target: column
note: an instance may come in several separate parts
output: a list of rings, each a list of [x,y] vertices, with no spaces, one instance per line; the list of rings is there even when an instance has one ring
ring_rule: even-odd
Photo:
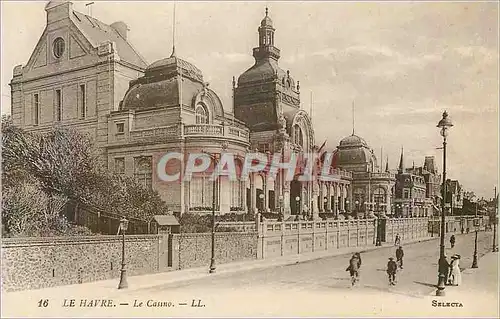
[[[323,197],[324,199],[323,188],[323,182],[313,182],[316,183],[318,185],[319,191],[318,189],[319,199],[318,208],[318,212],[323,212],[324,208],[324,204]]]
[[[255,178],[255,174],[257,173],[251,173],[249,177],[250,181],[250,185],[251,201],[251,205],[250,210],[251,208],[251,213],[253,214],[255,213],[256,205],[256,197]]]
[[[331,189],[332,187],[331,182],[326,182],[327,188],[327,209],[330,213],[332,211],[331,200]]]
[[[349,206],[348,208],[350,213],[352,213],[353,209],[352,211],[353,204],[354,205],[353,201],[352,190],[352,184],[349,184],[347,185],[348,193]]]
[[[339,207],[341,212],[344,213],[345,211],[345,201],[344,190],[344,186],[341,182],[339,185],[340,197]]]
[[[284,181],[283,186],[283,209],[284,217],[285,219],[289,217],[291,215],[290,200],[290,182],[288,181]]]
[[[263,175],[263,192],[264,196],[263,201],[263,212],[267,212],[269,199],[268,198],[268,184],[267,175]]]
[[[313,219],[315,219],[319,218],[319,206],[320,206],[318,202],[319,188],[319,186],[317,182],[313,181],[311,184],[312,188],[312,198],[313,208],[312,213]]]
[[[386,214],[387,216],[391,216],[391,190],[389,186],[387,186],[385,190],[386,190]]]

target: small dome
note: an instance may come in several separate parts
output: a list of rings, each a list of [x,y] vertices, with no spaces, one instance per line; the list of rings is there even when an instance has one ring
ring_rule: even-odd
[[[368,147],[368,145],[366,141],[362,138],[354,134],[347,137],[346,137],[340,141],[340,146],[343,147],[354,147],[363,146]]]

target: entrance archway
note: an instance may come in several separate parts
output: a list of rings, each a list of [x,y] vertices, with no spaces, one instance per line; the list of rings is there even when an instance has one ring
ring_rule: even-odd
[[[300,214],[300,207],[301,203],[296,201],[296,197],[302,198],[301,197],[301,183],[297,180],[293,180],[290,184],[290,205],[291,213],[292,215],[296,215]]]

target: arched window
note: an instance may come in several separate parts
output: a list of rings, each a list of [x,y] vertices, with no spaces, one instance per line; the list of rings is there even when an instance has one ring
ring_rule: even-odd
[[[209,122],[209,118],[208,113],[206,109],[203,105],[198,105],[196,108],[196,124],[208,124]]]

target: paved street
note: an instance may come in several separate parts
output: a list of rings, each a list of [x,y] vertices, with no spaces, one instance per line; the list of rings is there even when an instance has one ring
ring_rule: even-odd
[[[284,266],[240,272],[166,284],[151,282],[151,287],[133,291],[120,291],[111,297],[117,305],[110,308],[52,308],[50,314],[54,315],[95,317],[112,316],[142,317],[147,316],[351,316],[359,315],[430,316],[472,316],[479,315],[492,316],[496,314],[498,279],[496,254],[492,254],[484,263],[479,259],[479,269],[475,270],[474,281],[482,283],[474,286],[467,282],[469,269],[464,272],[462,287],[447,287],[448,296],[436,300],[462,303],[463,308],[432,308],[434,285],[437,281],[438,240],[405,245],[404,269],[398,273],[398,283],[396,287],[389,287],[385,268],[389,256],[394,256],[395,248],[384,248],[362,253],[361,283],[354,288],[350,287],[349,274],[345,271],[350,255],[336,256]],[[451,250],[447,239],[447,256],[458,253],[462,256],[461,268],[471,268],[474,243],[474,232],[466,235],[458,235],[455,249]],[[480,232],[478,238],[478,258],[491,249],[492,233]],[[75,298],[77,303],[83,298],[105,298],[96,291],[92,297],[92,291],[83,296],[60,296],[60,298]],[[172,302],[173,307],[146,307],[149,299],[150,306],[154,302]],[[132,307],[135,300],[145,302],[141,307]],[[481,298],[469,298],[477,291],[482,291]],[[195,305],[204,305],[204,307],[193,307],[193,298]],[[49,315],[41,311],[40,316]]]

